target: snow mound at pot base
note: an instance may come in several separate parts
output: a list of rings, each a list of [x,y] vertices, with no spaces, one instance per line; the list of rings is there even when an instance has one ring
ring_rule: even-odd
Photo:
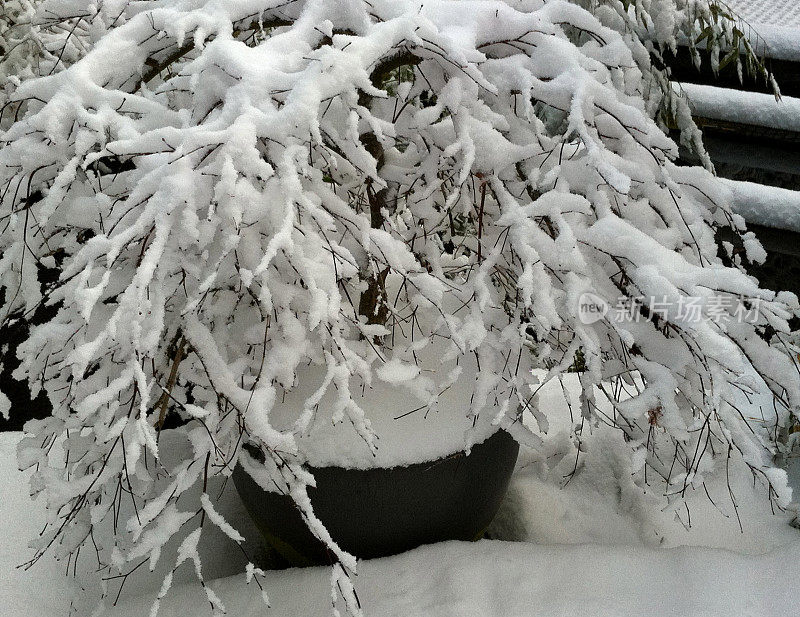
[[[519,543],[482,541],[477,543],[450,543],[427,546],[398,556],[361,563],[356,587],[366,616],[388,617],[561,617],[565,615],[591,615],[595,617],[662,617],[666,615],[717,617],[793,617],[797,614],[795,581],[800,574],[800,562],[795,558],[800,542],[764,556],[742,556],[722,550],[687,548],[665,550],[630,547],[585,546],[541,546]],[[274,617],[330,614],[329,568],[310,568],[268,573],[264,585],[270,591],[271,605],[269,613]],[[246,586],[241,577],[218,580],[211,584],[232,617],[257,617],[265,614],[256,585]],[[162,604],[160,617],[179,617],[207,612],[207,604],[192,586],[176,589]],[[131,617],[147,614],[149,598],[110,611],[103,617]]]

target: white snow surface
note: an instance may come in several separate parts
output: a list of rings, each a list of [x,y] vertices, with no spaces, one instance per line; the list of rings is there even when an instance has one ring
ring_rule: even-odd
[[[796,61],[800,60],[800,15],[797,0],[728,0],[727,4],[744,20],[747,26],[746,32],[758,53],[774,58]]]
[[[65,615],[74,589],[72,581],[65,577],[65,567],[49,559],[28,571],[18,568],[29,557],[25,549],[27,541],[39,533],[45,522],[46,516],[42,504],[32,505],[28,495],[27,474],[17,471],[15,447],[22,433],[0,433],[0,518],[3,522],[0,538],[0,613],[8,617],[52,617]]]
[[[719,87],[685,83],[681,83],[677,87],[683,90],[689,100],[694,115],[706,118],[783,130],[800,132],[800,99],[784,96],[778,102],[772,94],[755,93]]]
[[[783,25],[787,27],[800,29],[800,14],[796,0],[726,0],[727,4],[741,17],[753,25]]]
[[[367,615],[386,617],[544,617],[570,615],[590,615],[594,617],[719,616],[778,617],[796,615],[795,582],[800,572],[800,564],[793,556],[799,545],[788,546],[764,557],[746,557],[719,550],[622,548],[591,545],[575,547],[546,546],[517,543],[483,541],[426,546],[402,555],[365,563],[356,585]],[[328,571],[318,568],[267,574],[265,583],[273,590],[271,616],[324,615],[330,610]],[[255,589],[247,589],[241,579],[228,579],[212,585],[226,603],[229,614],[240,617],[266,614]],[[207,603],[194,589],[183,588],[162,605],[162,617],[202,615]],[[108,613],[108,617],[129,617],[146,613],[150,605],[140,600]]]
[[[800,231],[800,191],[792,190],[749,182],[720,179],[729,190],[732,209],[749,223],[766,226],[771,228],[795,231]]]
[[[66,576],[67,564],[64,560],[58,561],[48,554],[28,570],[19,567],[32,557],[33,551],[26,548],[27,544],[40,533],[48,517],[42,501],[31,501],[29,487],[30,471],[18,472],[16,447],[22,436],[20,432],[0,432],[0,518],[3,522],[0,537],[0,616],[5,617],[88,617],[97,602],[96,579],[87,576],[96,563],[86,559],[87,552],[83,551],[77,568],[78,578]],[[245,572],[247,560],[239,549],[213,525],[206,525],[199,548],[204,570],[211,580]],[[247,551],[254,551],[252,541],[259,536],[235,491],[232,482],[225,483],[221,478],[210,478],[208,489],[212,499],[218,497],[214,507],[247,538],[242,547]],[[170,564],[162,559],[157,569],[151,573],[143,566],[128,578],[121,595],[122,599],[145,595],[152,601]],[[196,577],[190,566],[185,566],[175,573],[175,584],[196,583]],[[166,434],[162,442],[164,459],[174,456],[181,445]],[[99,547],[111,544],[110,528],[100,526],[94,535]],[[173,552],[187,534],[181,531],[164,550]],[[111,580],[108,588],[113,600],[120,588],[119,580]],[[119,518],[122,522],[134,513],[125,503]],[[136,613],[131,613],[131,617],[141,617]]]
[[[695,116],[775,129],[800,132],[800,99],[784,96],[778,102],[772,95],[687,83],[681,83],[675,87],[682,89],[690,101],[690,106]],[[728,196],[733,210],[745,218],[747,222],[785,230],[800,231],[800,192],[756,183],[720,179],[730,192]],[[800,29],[795,33],[800,38]]]
[[[752,32],[751,39],[757,52],[771,58],[796,62],[800,61],[800,25],[788,25],[756,24],[751,28],[756,37],[754,41]],[[795,4],[794,13],[794,22],[799,14]]]
[[[394,351],[395,356],[379,369],[370,386],[364,386],[352,394],[358,405],[367,411],[368,422],[377,439],[373,449],[354,429],[347,415],[337,421],[335,412],[340,394],[330,387],[320,401],[308,429],[296,437],[297,445],[304,459],[315,467],[337,466],[354,469],[403,466],[436,460],[482,442],[497,430],[492,413],[482,413],[475,419],[469,414],[476,376],[475,360],[468,357],[446,360],[437,345],[416,354],[416,360],[408,354],[401,360],[398,343]],[[282,397],[271,413],[271,421],[277,430],[290,430],[303,412],[304,404],[325,381],[325,371],[309,366],[299,377],[297,386]],[[432,393],[438,394],[435,401],[430,400]]]
[[[653,506],[662,496],[643,493],[631,482],[631,460],[616,431],[602,426],[586,429],[578,472],[569,478],[575,460],[557,456],[569,434],[570,415],[559,386],[553,382],[539,393],[540,406],[552,421],[541,453],[522,449],[509,494],[489,532],[496,540],[469,543],[451,542],[426,546],[395,557],[360,562],[354,582],[366,616],[394,617],[542,617],[569,615],[660,617],[667,615],[714,617],[788,617],[796,614],[795,583],[800,573],[800,532],[788,525],[789,514],[773,515],[761,488],[755,488],[744,465],[732,465],[730,477],[742,524],[737,521],[724,477],[707,484],[708,497],[701,487],[691,489],[686,508],[676,512]],[[66,564],[44,559],[28,572],[14,568],[26,559],[25,540],[38,533],[45,519],[42,506],[27,499],[27,473],[17,471],[14,452],[20,433],[0,434],[1,513],[5,532],[0,539],[0,602],[7,617],[64,617],[73,601],[76,615],[91,615],[91,608],[82,603],[78,580],[65,577]],[[200,555],[213,591],[220,597],[231,617],[330,615],[330,570],[324,567],[268,572],[260,579],[272,605],[266,614],[259,589],[242,575],[245,564],[236,548],[217,539],[200,545]],[[190,564],[177,570],[175,584],[161,604],[160,617],[211,616],[208,600],[194,579]],[[144,568],[130,577],[118,604],[98,613],[102,617],[142,617],[148,615],[162,577],[147,577]],[[226,491],[214,507],[252,544],[255,532],[233,491]],[[564,376],[565,390],[577,390],[577,374]],[[109,598],[115,597],[119,581],[109,583]],[[752,414],[763,414],[756,398],[750,406]]]
[[[408,359],[373,347],[384,328],[363,322],[356,303],[373,275],[397,279],[399,295],[387,293],[393,323],[416,341],[446,339],[454,356],[474,356],[481,366],[469,408],[454,406],[493,424],[501,410],[513,412],[529,382],[530,363],[565,372],[582,347],[587,391],[607,376],[624,392],[625,455],[639,467],[616,465],[642,485],[648,471],[665,475],[677,441],[685,452],[698,452],[671,481],[686,486],[719,471],[731,446],[768,479],[781,505],[791,499],[783,475],[771,468],[773,434],[730,408],[746,356],[792,407],[800,408],[800,381],[790,358],[755,335],[760,324],[783,330],[790,310],[739,269],[722,267],[713,230],[731,217],[726,203],[709,198],[720,189],[710,172],[669,162],[678,149],[651,118],[646,49],[611,15],[615,31],[575,4],[558,1],[349,1],[189,0],[133,4],[79,61],[45,79],[26,81],[13,91],[27,111],[2,134],[0,186],[30,188],[3,192],[1,209],[27,213],[10,219],[0,236],[0,280],[10,291],[2,311],[33,310],[43,296],[26,254],[43,260],[64,249],[63,281],[47,300],[61,305],[58,318],[36,330],[17,351],[22,361],[14,375],[42,384],[57,405],[55,415],[31,426],[23,460],[39,466],[36,481],[65,555],[86,539],[87,521],[115,519],[118,499],[142,502],[146,516],[128,515],[114,552],[97,560],[121,569],[159,556],[172,533],[216,518],[187,492],[205,480],[205,469],[225,471],[238,454],[243,430],[281,474],[302,513],[346,568],[354,567],[311,513],[302,444],[314,420],[356,433],[357,457],[384,456],[387,433],[358,402],[361,385],[379,380],[402,389],[379,402],[423,405],[446,386],[423,387]],[[669,329],[651,319],[583,324],[576,309],[584,292],[617,303],[620,277],[644,297],[667,298],[674,307],[687,297],[737,295],[763,299],[754,323],[737,322],[725,329],[668,315]],[[180,364],[180,378],[166,392],[192,425],[185,430],[194,452],[169,471],[151,463],[167,448],[157,439],[155,405]],[[271,412],[311,362],[326,372],[327,388],[318,382],[284,432]],[[372,84],[406,47],[416,56],[413,81],[379,90]],[[368,186],[387,188],[385,225],[376,229],[361,197]],[[657,2],[658,38],[672,41],[671,2]],[[640,371],[648,385],[634,397],[621,385],[628,370]],[[192,533],[176,557],[200,567]],[[46,455],[52,434],[68,449],[61,460]],[[698,410],[716,422],[712,446],[706,448],[711,429],[697,426]],[[587,421],[601,422],[589,397],[579,401]],[[63,18],[73,15],[73,0],[54,0]],[[443,455],[443,442],[428,429],[424,439]],[[446,423],[457,448],[464,434]],[[141,479],[126,490],[122,484],[130,473]],[[542,431],[548,417],[532,407]],[[335,405],[317,404],[327,390]],[[168,70],[152,69],[180,55]],[[63,528],[55,512],[68,510]],[[691,119],[682,105],[679,125]]]

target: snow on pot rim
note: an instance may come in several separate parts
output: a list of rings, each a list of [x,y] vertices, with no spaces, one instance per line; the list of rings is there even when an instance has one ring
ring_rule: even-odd
[[[416,353],[416,363],[404,361],[396,349],[394,357],[378,368],[370,385],[360,384],[361,393],[353,396],[366,415],[366,423],[377,437],[374,449],[360,436],[347,417],[334,418],[337,390],[329,388],[319,402],[307,430],[294,436],[300,455],[312,468],[337,467],[348,469],[365,469],[403,467],[437,460],[461,452],[468,452],[472,446],[483,442],[512,421],[514,413],[494,406],[490,401],[473,412],[471,403],[476,397],[482,383],[475,359],[469,355],[447,359],[442,345],[434,344]],[[270,422],[277,430],[290,431],[306,409],[305,403],[325,380],[325,368],[312,365],[298,375],[298,385],[278,396],[270,415]],[[351,379],[351,393],[357,389]]]
[[[298,371],[293,388],[278,396],[267,416],[272,428],[293,435],[297,455],[314,477],[307,496],[317,519],[339,548],[354,556],[367,559],[406,551],[422,544],[451,540],[473,540],[488,527],[505,495],[518,455],[518,442],[504,428],[512,424],[506,418],[509,405],[497,406],[484,393],[493,373],[478,370],[478,362],[471,353],[460,353],[445,341],[410,341],[399,339],[382,349],[382,357],[374,364],[369,385],[351,376],[339,383],[342,390],[348,388],[359,413],[337,413],[337,399],[346,394],[326,385],[330,372],[314,363]],[[298,567],[329,562],[330,552],[298,510],[291,484],[286,482],[286,469],[255,445],[246,443],[232,478],[243,502],[268,544],[290,564]],[[365,434],[376,437],[371,445]]]

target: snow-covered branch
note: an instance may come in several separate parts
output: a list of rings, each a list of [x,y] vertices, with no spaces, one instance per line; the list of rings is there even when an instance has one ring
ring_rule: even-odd
[[[607,392],[632,453],[644,450],[646,465],[680,490],[713,471],[716,457],[735,451],[764,476],[781,503],[788,501],[785,481],[770,469],[775,443],[769,430],[737,412],[738,391],[766,384],[779,402],[776,424],[784,423],[800,401],[796,368],[788,352],[765,341],[772,333],[786,334],[795,299],[763,290],[738,264],[718,258],[717,228],[744,229],[710,172],[674,165],[677,147],[660,129],[645,98],[642,47],[607,25],[607,12],[593,14],[570,2],[296,0],[166,1],[114,4],[118,16],[76,61],[41,78],[23,80],[8,96],[22,116],[0,136],[0,320],[19,319],[44,302],[59,308],[55,318],[31,330],[18,372],[53,401],[53,417],[29,424],[20,461],[39,467],[33,482],[52,510],[52,524],[37,546],[71,553],[125,498],[136,508],[107,564],[119,569],[148,557],[154,565],[166,541],[183,527],[221,522],[209,504],[178,499],[210,474],[229,474],[239,458],[254,467],[242,444],[259,450],[271,477],[294,497],[307,522],[340,560],[333,576],[340,588],[355,565],[314,516],[306,490],[313,484],[299,440],[318,413],[348,424],[370,451],[380,447],[357,392],[375,379],[406,382],[434,406],[440,384],[409,368],[428,346],[447,359],[476,358],[471,416],[495,418],[519,431],[513,409],[543,415],[531,393],[533,367],[547,367],[551,379],[581,362],[584,418],[598,422],[595,393]],[[740,297],[758,307],[752,322],[695,321],[641,309],[632,320],[583,322],[578,315],[581,295],[592,294],[613,306],[621,298],[660,297],[677,306],[688,298]],[[312,364],[325,376],[291,429],[277,429],[270,417],[285,393],[296,387]],[[159,438],[166,403],[180,419],[193,452],[174,469],[162,465]],[[57,284],[43,289],[36,274],[44,267],[61,271]],[[194,560],[195,535],[182,543],[178,561]],[[324,392],[336,392],[334,410],[318,409]],[[51,1],[65,20],[74,3]],[[52,444],[63,446],[66,459],[52,455]]]

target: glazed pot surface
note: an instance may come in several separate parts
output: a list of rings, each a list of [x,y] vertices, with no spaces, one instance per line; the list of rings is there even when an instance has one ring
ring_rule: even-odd
[[[318,485],[308,491],[315,513],[341,548],[360,558],[371,558],[395,554],[425,544],[447,540],[474,540],[481,536],[497,512],[507,489],[518,456],[519,444],[505,431],[500,430],[483,442],[474,446],[469,455],[458,453],[438,460],[403,467],[379,468],[365,470],[334,467],[311,468]],[[245,506],[266,539],[288,563],[295,566],[331,563],[328,551],[308,530],[291,498],[281,494],[264,491],[240,465],[233,471],[233,480]]]

